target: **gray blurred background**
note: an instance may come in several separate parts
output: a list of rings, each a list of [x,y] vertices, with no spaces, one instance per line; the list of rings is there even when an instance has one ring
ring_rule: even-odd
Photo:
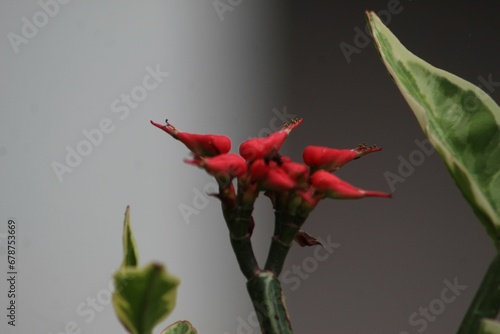
[[[242,140],[275,130],[284,117],[302,116],[306,119],[285,144],[283,152],[300,161],[302,148],[311,144],[353,149],[360,142],[381,145],[385,150],[349,164],[337,174],[361,188],[395,192],[393,200],[323,201],[304,225],[308,232],[330,242],[332,254],[294,246],[284,268],[283,284],[295,333],[451,333],[455,332],[495,251],[477,219],[455,186],[437,153],[429,154],[397,183],[387,182],[387,174],[399,175],[400,164],[421,149],[415,142],[425,139],[411,111],[388,75],[371,42],[358,34],[365,28],[364,10],[372,9],[384,15],[391,29],[411,51],[433,64],[477,84],[491,83],[486,90],[498,102],[500,98],[499,2],[495,1],[454,1],[446,5],[429,1],[275,1],[213,0],[72,2],[41,1],[0,2],[0,268],[3,278],[7,273],[5,235],[9,217],[18,222],[17,270],[17,324],[13,329],[1,313],[0,333],[66,333],[71,326],[83,333],[123,333],[109,302],[111,275],[121,262],[121,233],[124,208],[130,203],[132,224],[143,264],[160,260],[181,280],[176,309],[156,331],[177,320],[189,318],[201,333],[259,333],[245,287],[245,281],[237,267],[217,201],[202,195],[214,189],[210,177],[181,161],[189,155],[186,148],[147,123],[167,118],[183,131],[228,134],[233,140],[233,151]],[[271,206],[263,196],[256,209],[255,250],[261,262],[266,255],[272,229]],[[456,281],[461,287],[452,303],[442,303],[441,292]],[[7,307],[6,280],[1,278],[0,310]],[[85,153],[81,160],[65,161],[71,149]],[[85,133],[93,133],[95,144],[87,145]],[[357,48],[347,57],[340,46]],[[428,319],[418,312],[430,307]]]

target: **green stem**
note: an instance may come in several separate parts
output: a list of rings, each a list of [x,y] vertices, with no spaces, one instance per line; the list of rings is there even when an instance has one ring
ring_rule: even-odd
[[[496,318],[496,317],[500,310],[500,251],[495,257],[490,265],[472,302],[461,324],[457,334],[470,334],[477,333],[479,328],[480,324],[482,318]]]
[[[277,211],[275,213],[275,231],[280,231],[274,235],[272,239],[270,248],[264,269],[271,272],[278,277],[282,270],[288,252],[296,235],[305,219],[305,217],[295,216]]]
[[[266,271],[262,271],[247,281],[247,289],[249,293],[261,327],[262,334],[292,334],[292,331],[288,315],[283,298],[283,295],[280,282],[273,273]]]
[[[264,269],[274,273],[277,276],[279,276],[281,272],[287,255],[291,246],[292,241],[284,241],[278,236],[274,236],[272,239],[268,257],[265,265]],[[292,232],[298,233],[299,227],[291,225],[288,229]]]
[[[260,270],[252,248],[250,231],[252,222],[253,223],[251,210],[243,210],[240,208],[228,208],[223,206],[224,217],[228,226],[231,244],[240,268],[244,276],[248,279],[254,276]]]
[[[232,247],[237,259],[237,261],[241,271],[246,278],[249,279],[255,275],[260,269],[259,267],[253,251],[250,237],[248,234],[242,238],[237,238],[230,234],[230,239]]]

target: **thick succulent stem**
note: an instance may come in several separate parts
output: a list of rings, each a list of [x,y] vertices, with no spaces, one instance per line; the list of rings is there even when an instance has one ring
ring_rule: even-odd
[[[293,236],[290,242],[287,237],[284,241],[280,236],[273,236],[270,248],[268,257],[264,269],[274,273],[278,277],[281,272],[287,255],[291,246],[293,240],[295,236],[299,229],[299,227],[294,225],[287,225],[286,229],[288,233]]]
[[[230,241],[241,271],[246,278],[249,279],[255,275],[260,270],[252,248],[250,230],[251,232],[251,226],[253,222],[251,214],[251,211],[242,210],[237,207],[233,209],[224,208],[224,215],[230,234]]]
[[[253,251],[249,234],[242,238],[237,238],[231,235],[230,234],[230,239],[233,250],[234,251],[241,271],[246,278],[249,279],[252,277],[260,270]]]
[[[292,334],[292,331],[287,311],[285,305],[280,282],[272,272],[266,271],[262,271],[247,281],[247,289],[249,293],[261,327],[262,334]]]
[[[477,333],[480,325],[481,319],[486,318],[490,318],[495,319],[500,310],[500,251],[493,260],[489,267],[473,300],[463,320],[457,333],[460,334],[466,334]]]
[[[225,184],[219,182],[219,193],[217,197],[221,200],[223,215],[228,228],[231,244],[241,271],[248,280],[260,271],[257,261],[254,254],[251,242],[251,235],[254,224],[252,215],[253,209],[253,201],[242,201],[242,194],[236,194],[234,188],[231,183]]]
[[[291,215],[287,213],[276,210],[275,215],[275,234],[272,239],[268,257],[264,269],[273,273],[278,277],[281,272],[287,255],[292,243],[305,219],[306,218],[296,215]]]

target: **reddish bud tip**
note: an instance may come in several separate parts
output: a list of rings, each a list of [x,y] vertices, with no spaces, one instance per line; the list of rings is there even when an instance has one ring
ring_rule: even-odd
[[[166,123],[167,124],[163,124],[157,123],[152,120],[150,120],[150,123],[156,127],[166,132],[172,136],[177,139],[176,134],[177,136],[177,131],[175,127],[174,127],[168,123],[168,120],[165,121]]]
[[[376,144],[372,145],[369,146],[364,143],[360,144],[354,149],[352,151],[356,152],[358,156],[357,155],[358,158],[367,154],[379,151],[383,150],[382,149],[382,147],[378,147]]]
[[[281,131],[283,131],[289,133],[297,127],[303,122],[303,118],[293,118],[289,123],[285,123]]]

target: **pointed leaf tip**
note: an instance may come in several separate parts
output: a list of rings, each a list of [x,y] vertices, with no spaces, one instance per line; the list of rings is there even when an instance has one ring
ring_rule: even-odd
[[[130,207],[128,204],[125,211],[124,225],[123,232],[123,249],[124,255],[121,267],[123,268],[130,266],[135,267],[138,263],[138,253],[134,237],[133,236],[130,224]]]

